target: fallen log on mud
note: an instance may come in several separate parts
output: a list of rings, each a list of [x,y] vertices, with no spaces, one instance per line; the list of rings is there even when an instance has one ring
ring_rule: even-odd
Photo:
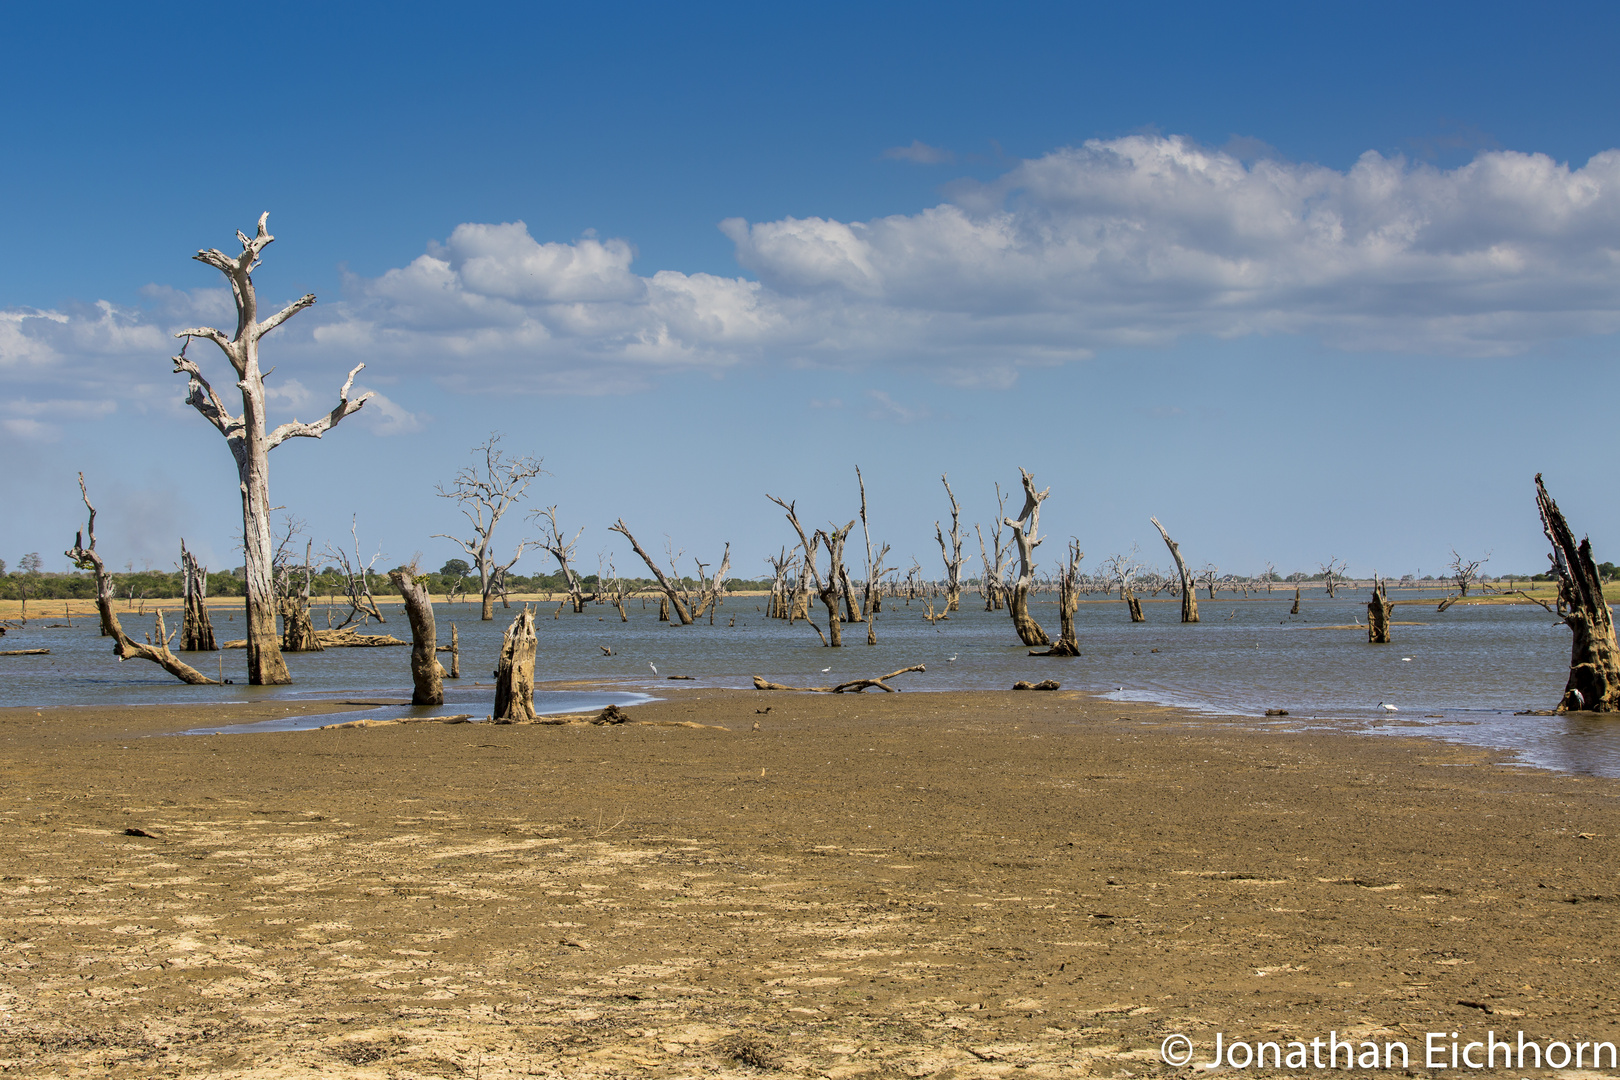
[[[926,670],[924,665],[919,664],[892,672],[879,677],[858,679],[832,686],[822,687],[795,687],[771,682],[759,676],[753,676],[754,687],[759,690],[829,693],[861,692],[869,688],[877,688],[889,692],[900,692],[895,688],[887,685],[885,681],[910,672],[922,672]]]
[[[0,656],[49,655],[51,650],[47,648],[41,648],[39,649],[26,649],[18,650],[0,651]]]

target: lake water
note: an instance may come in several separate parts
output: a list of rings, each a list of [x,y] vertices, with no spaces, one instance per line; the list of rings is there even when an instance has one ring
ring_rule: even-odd
[[[1560,698],[1567,671],[1570,632],[1545,610],[1529,605],[1455,606],[1437,613],[1438,594],[1398,592],[1394,627],[1391,646],[1370,646],[1362,628],[1330,629],[1365,619],[1366,592],[1305,593],[1301,616],[1289,616],[1292,591],[1200,599],[1201,624],[1180,625],[1176,602],[1146,602],[1147,624],[1130,624],[1123,604],[1091,596],[1076,614],[1081,658],[1028,657],[1004,612],[985,612],[973,593],[949,620],[928,624],[921,603],[890,599],[877,624],[879,645],[868,647],[864,625],[845,626],[845,648],[825,649],[812,629],[765,618],[763,597],[732,597],[714,621],[685,628],[657,622],[657,603],[634,601],[627,624],[608,606],[553,618],[555,604],[538,608],[537,681],[600,681],[623,693],[669,696],[693,687],[749,687],[755,674],[790,685],[823,685],[923,663],[928,671],[898,676],[893,685],[905,690],[1008,689],[1015,680],[1057,679],[1064,687],[1108,694],[1125,709],[1131,701],[1170,704],[1216,715],[1263,716],[1267,709],[1288,709],[1290,722],[1376,733],[1413,733],[1514,751],[1527,763],[1578,773],[1620,776],[1620,721],[1512,715],[1522,710],[1551,708]],[[51,656],[0,657],[0,705],[152,704],[340,697],[357,700],[409,698],[410,682],[406,648],[339,649],[317,654],[287,654],[293,687],[246,687],[242,651],[189,655],[189,663],[216,675],[221,655],[235,686],[187,688],[144,661],[118,662],[88,616],[70,628],[39,620],[2,638],[4,648],[51,648]],[[490,680],[509,612],[482,624],[475,604],[436,607],[441,641],[447,641],[452,620],[460,630],[463,678],[440,713],[489,713]],[[596,697],[552,701],[559,713],[641,698]],[[1050,600],[1035,605],[1035,615],[1055,637],[1058,618]],[[220,638],[239,635],[242,618],[215,614]],[[409,633],[402,613],[364,632]],[[119,612],[128,632],[145,632],[147,619]],[[376,708],[355,715],[383,716]]]

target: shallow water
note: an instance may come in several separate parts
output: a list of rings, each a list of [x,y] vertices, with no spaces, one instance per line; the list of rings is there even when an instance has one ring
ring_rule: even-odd
[[[765,618],[762,597],[733,597],[714,622],[683,628],[657,622],[655,604],[636,601],[625,624],[611,608],[593,606],[582,616],[541,606],[536,679],[608,681],[625,690],[671,695],[693,687],[750,687],[753,674],[793,685],[824,685],[923,663],[928,671],[898,676],[893,685],[905,690],[1006,689],[1016,680],[1058,679],[1065,687],[1104,693],[1121,702],[1155,702],[1226,715],[1262,716],[1267,709],[1287,709],[1292,720],[1379,733],[1422,733],[1461,742],[1515,751],[1528,763],[1574,772],[1620,777],[1620,722],[1511,715],[1557,703],[1568,667],[1569,633],[1551,614],[1532,606],[1458,606],[1436,613],[1439,594],[1397,592],[1396,619],[1392,646],[1369,646],[1364,631],[1366,593],[1305,594],[1301,616],[1291,617],[1292,591],[1200,599],[1201,624],[1181,625],[1176,602],[1146,602],[1147,623],[1132,625],[1118,601],[1083,602],[1076,617],[1083,657],[1069,659],[1029,657],[1004,612],[985,612],[977,596],[963,596],[963,610],[932,626],[922,618],[923,605],[890,599],[878,622],[878,646],[866,646],[864,625],[845,626],[845,648],[825,650],[812,629]],[[346,649],[286,656],[296,682],[292,687],[186,687],[144,662],[119,663],[89,617],[69,628],[33,622],[3,638],[5,648],[51,648],[50,657],[0,657],[0,705],[83,705],[241,701],[339,695],[355,698],[410,696],[407,648]],[[509,611],[483,624],[474,605],[437,606],[441,641],[454,621],[461,631],[463,679],[445,713],[489,711],[490,679]],[[243,652],[187,656],[201,670],[243,680]],[[1035,616],[1055,635],[1058,623],[1055,603],[1037,603]],[[225,638],[240,632],[241,620],[217,613],[216,632]],[[409,633],[402,614],[364,632]],[[144,617],[120,614],[131,633],[145,627]]]

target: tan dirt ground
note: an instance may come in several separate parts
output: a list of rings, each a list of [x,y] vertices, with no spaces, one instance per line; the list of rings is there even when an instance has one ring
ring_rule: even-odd
[[[202,709],[0,709],[0,1072],[31,1077],[560,1077],[1196,1075],[1159,1063],[1161,1039],[1185,1032],[1206,1061],[1214,1039],[1405,1041],[1420,1073],[1425,1031],[1572,1041],[1616,1040],[1617,784],[1507,766],[1486,752],[1422,740],[1277,729],[1059,693],[824,695],[672,691],[672,700],[630,709],[635,720],[694,721],[729,728],[437,725],[240,736],[148,737],[151,732],[279,715],[285,705]]]

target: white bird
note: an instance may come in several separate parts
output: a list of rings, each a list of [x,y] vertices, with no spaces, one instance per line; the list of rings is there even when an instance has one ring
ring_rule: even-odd
[[[1402,662],[1412,662],[1412,658],[1408,657],[1401,658]]]
[[[1584,710],[1584,697],[1578,689],[1572,689],[1569,694],[1574,699],[1576,710]]]
[[[831,666],[820,669],[821,673],[828,673],[832,670]]]
[[[1391,704],[1380,702],[1380,708],[1387,712],[1397,712],[1399,711],[1397,707]]]
[[[658,670],[655,665],[649,662],[649,667],[656,676],[658,674]]]
[[[948,658],[948,662],[955,662],[957,659],[957,654],[953,654]]]

